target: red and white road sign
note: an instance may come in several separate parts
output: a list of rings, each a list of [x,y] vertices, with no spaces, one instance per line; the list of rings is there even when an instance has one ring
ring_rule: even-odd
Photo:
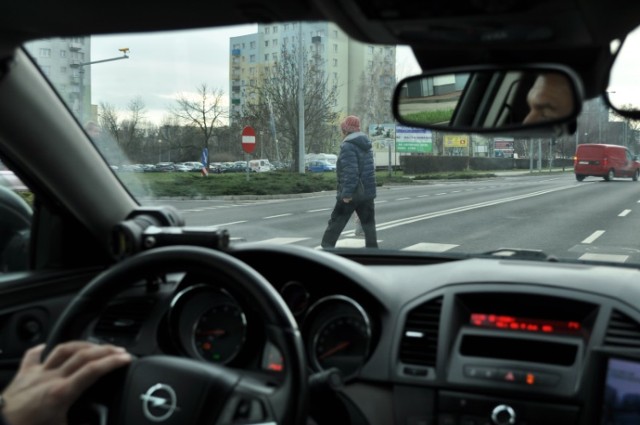
[[[245,126],[242,132],[242,149],[247,153],[251,153],[254,151],[256,143],[255,130],[250,126]]]

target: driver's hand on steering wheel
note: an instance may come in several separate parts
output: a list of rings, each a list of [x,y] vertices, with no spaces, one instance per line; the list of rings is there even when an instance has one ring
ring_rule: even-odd
[[[82,394],[87,389],[101,377],[111,371],[130,363],[133,357],[122,348],[111,345],[100,345],[84,341],[73,341],[60,344],[54,348],[44,362],[40,362],[45,345],[41,344],[30,349],[23,356],[19,370],[8,386],[4,390],[0,399],[1,413],[8,425],[63,425],[67,423],[67,414],[70,407]]]

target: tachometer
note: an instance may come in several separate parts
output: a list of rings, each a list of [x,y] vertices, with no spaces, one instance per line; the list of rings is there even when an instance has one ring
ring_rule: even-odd
[[[310,310],[305,322],[304,332],[311,363],[316,370],[324,370],[334,367],[340,370],[345,379],[356,375],[369,356],[371,337],[371,325],[368,316],[363,308],[352,299],[342,296],[331,296],[318,301]]]
[[[245,342],[247,331],[247,323],[245,315],[240,305],[228,292],[208,285],[201,284],[189,287],[178,294],[173,300],[169,315],[170,328],[174,340],[184,353],[194,358],[199,358],[214,363],[226,364],[232,362],[242,350]]]

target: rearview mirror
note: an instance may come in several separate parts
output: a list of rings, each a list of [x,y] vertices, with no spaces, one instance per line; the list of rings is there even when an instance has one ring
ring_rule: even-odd
[[[501,133],[530,130],[539,133],[565,134],[581,111],[583,99],[582,85],[576,74],[568,68],[554,65],[532,65],[512,67],[482,66],[437,70],[406,78],[400,81],[395,90],[393,101],[393,113],[399,122],[409,126],[444,131],[458,131],[484,133]]]

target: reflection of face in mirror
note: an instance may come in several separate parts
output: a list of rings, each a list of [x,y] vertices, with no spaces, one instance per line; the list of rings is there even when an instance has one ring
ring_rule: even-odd
[[[565,75],[558,73],[546,73],[538,76],[528,93],[527,100],[530,110],[528,114],[523,121],[524,124],[530,124],[568,117],[574,110],[572,86]]]

